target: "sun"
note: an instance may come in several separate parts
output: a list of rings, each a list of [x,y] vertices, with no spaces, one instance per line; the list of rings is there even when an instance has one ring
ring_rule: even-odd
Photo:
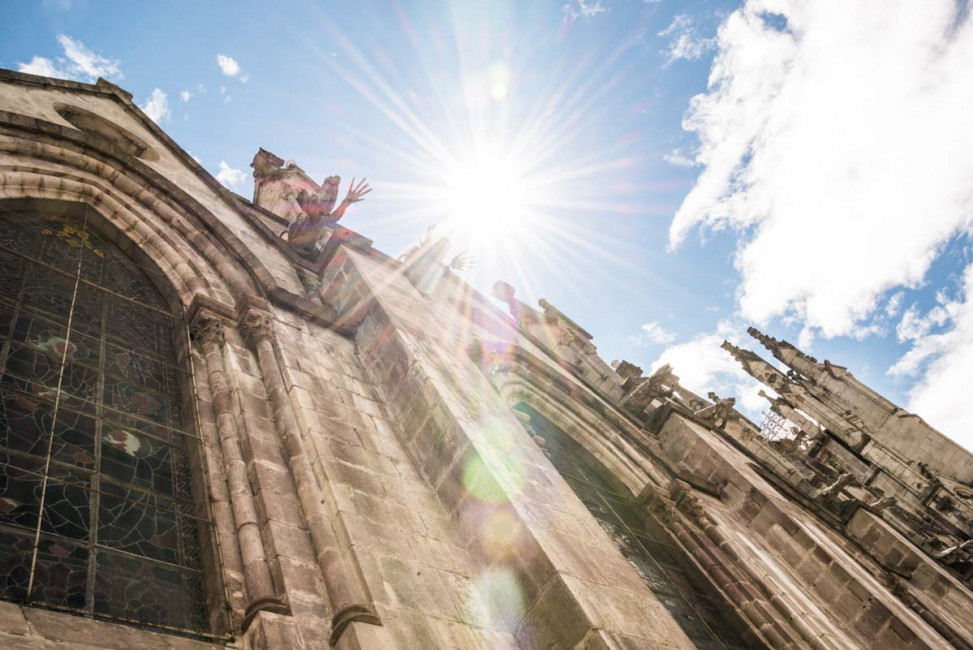
[[[480,249],[494,247],[501,240],[529,236],[541,216],[538,206],[540,191],[532,172],[515,150],[501,142],[484,142],[476,145],[450,163],[443,171],[443,188],[442,199],[447,218],[443,226],[448,235],[460,244]]]

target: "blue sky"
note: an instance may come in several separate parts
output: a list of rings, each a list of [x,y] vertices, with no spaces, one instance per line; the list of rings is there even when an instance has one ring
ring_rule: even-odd
[[[0,67],[50,72],[88,82],[99,72],[128,90],[178,143],[241,195],[252,194],[249,163],[259,146],[296,162],[318,181],[329,174],[368,179],[375,191],[350,209],[345,223],[391,254],[401,254],[433,224],[444,224],[457,250],[470,249],[479,264],[464,276],[484,292],[499,278],[514,284],[522,300],[546,298],[590,331],[604,359],[626,358],[648,369],[661,359],[671,361],[690,386],[740,394],[750,412],[759,407],[754,388],[717,346],[724,336],[746,344],[746,325],[807,345],[813,354],[847,366],[862,380],[971,446],[973,419],[957,409],[973,379],[973,319],[970,232],[973,128],[960,106],[973,97],[968,71],[973,65],[973,37],[965,1],[889,2],[880,16],[860,2],[761,0],[742,2],[609,0],[508,2],[150,3],[53,1],[0,6]]]

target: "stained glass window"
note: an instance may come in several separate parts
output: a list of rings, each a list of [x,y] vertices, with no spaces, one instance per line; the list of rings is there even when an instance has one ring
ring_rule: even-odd
[[[194,432],[183,420],[180,383],[185,370],[178,365],[172,335],[182,320],[170,313],[150,274],[93,229],[91,210],[59,203],[2,202],[0,206],[0,598],[159,628],[205,634],[207,628],[199,556],[199,519],[191,499],[187,448]]]
[[[602,527],[616,543],[626,558],[697,647],[708,649],[740,649],[753,647],[744,641],[725,615],[726,605],[707,582],[688,569],[689,560],[673,542],[663,526],[647,513],[623,486],[614,485],[599,472],[597,462],[590,453],[573,440],[553,423],[528,405],[521,403],[514,407],[525,426],[557,469]]]

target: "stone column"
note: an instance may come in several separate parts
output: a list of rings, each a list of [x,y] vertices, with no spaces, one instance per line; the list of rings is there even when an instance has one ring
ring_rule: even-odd
[[[336,536],[332,522],[324,506],[325,497],[311,466],[294,410],[284,384],[282,370],[274,349],[272,321],[270,315],[255,309],[250,309],[241,321],[241,332],[257,356],[259,367],[270,399],[275,421],[296,487],[302,510],[307,521],[317,561],[323,575],[332,609],[331,645],[335,645],[345,628],[355,621],[376,625],[382,625],[371,606],[371,598],[366,585],[347,554],[352,551],[343,547]]]
[[[247,627],[257,612],[264,610],[280,613],[290,612],[276,592],[263,544],[252,491],[247,475],[239,433],[231,409],[231,398],[225,375],[225,324],[221,318],[209,312],[201,311],[196,317],[191,328],[191,336],[203,353],[221,448],[226,465],[226,474],[231,504],[243,565],[244,577],[249,599],[243,626]]]

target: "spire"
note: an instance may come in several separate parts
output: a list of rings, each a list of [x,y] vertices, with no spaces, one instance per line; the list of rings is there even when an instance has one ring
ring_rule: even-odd
[[[732,355],[735,359],[746,367],[748,362],[758,361],[762,361],[756,354],[749,350],[740,348],[732,344],[728,341],[724,340],[721,347]]]
[[[818,380],[825,369],[814,357],[809,356],[787,341],[777,339],[761,332],[753,327],[748,327],[747,333],[758,341],[777,359],[793,370],[814,382]]]
[[[754,327],[750,326],[747,330],[747,333],[758,341],[766,348],[772,352],[776,352],[779,345],[779,342],[774,338],[762,333]]]

